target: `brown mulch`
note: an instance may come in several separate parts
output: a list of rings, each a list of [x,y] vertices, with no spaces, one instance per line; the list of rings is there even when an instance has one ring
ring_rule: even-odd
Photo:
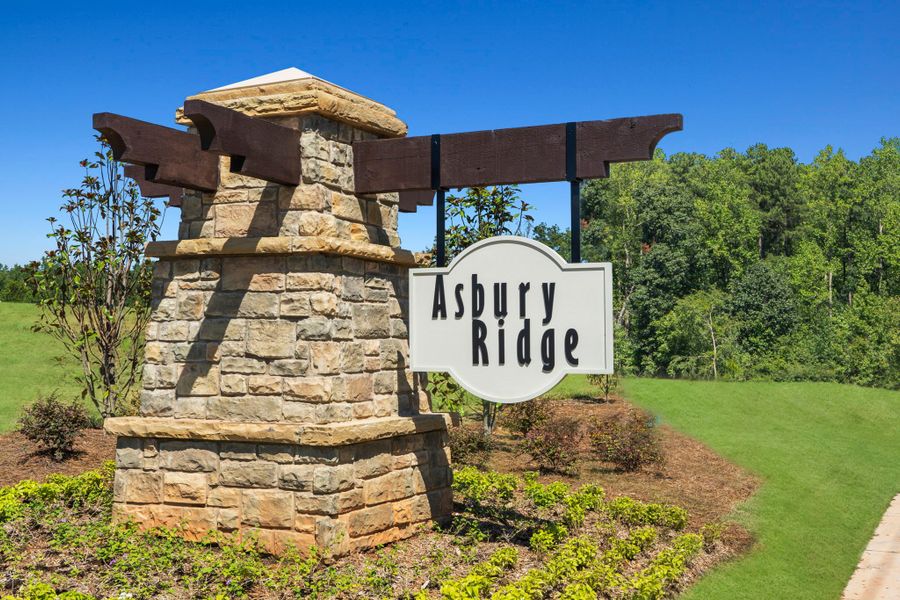
[[[760,481],[750,473],[726,460],[701,443],[664,425],[660,430],[664,461],[663,465],[646,467],[640,471],[628,473],[615,470],[612,465],[591,459],[590,447],[586,439],[580,449],[581,453],[576,476],[542,475],[540,481],[563,481],[577,487],[586,483],[597,483],[605,489],[608,497],[627,495],[646,502],[668,502],[689,510],[689,528],[696,528],[709,523],[724,522],[736,506],[750,497],[757,489]],[[495,430],[496,446],[486,466],[500,472],[520,474],[537,469],[523,448],[523,438],[499,427]],[[565,400],[553,401],[554,416],[575,417],[587,427],[593,421],[604,421],[633,407],[621,398],[608,402],[585,400]],[[735,552],[743,552],[753,543],[748,531],[734,523],[728,523],[722,538]]]
[[[739,467],[730,463],[699,442],[664,426],[660,428],[665,464],[632,473],[617,472],[611,465],[593,460],[587,442],[575,449],[581,455],[576,476],[546,474],[539,476],[542,482],[561,480],[576,488],[586,483],[596,483],[604,487],[608,498],[624,495],[651,502],[667,502],[687,508],[690,516],[689,531],[708,523],[726,522],[736,505],[750,497],[758,486],[758,480]],[[419,590],[444,578],[462,576],[469,571],[473,562],[484,560],[495,550],[509,541],[501,539],[478,544],[476,558],[466,558],[467,551],[456,536],[440,534],[423,527],[422,534],[392,546],[386,565],[417,565],[382,575],[377,557],[371,553],[353,554],[336,564],[340,567],[355,567],[354,572],[380,574],[395,582],[394,590]],[[74,456],[58,463],[18,433],[0,435],[0,487],[24,479],[42,480],[51,473],[76,474],[98,466],[115,456],[115,436],[105,434],[100,430],[85,430],[79,438]],[[736,523],[728,523],[721,540],[708,552],[701,554],[693,563],[678,587],[682,589],[714,565],[746,552],[752,543],[751,535]],[[495,433],[497,448],[491,455],[486,467],[502,472],[520,474],[537,469],[524,451],[522,438],[501,427]],[[607,403],[584,400],[561,400],[553,402],[554,415],[577,417],[586,427],[593,421],[612,417],[631,407],[622,399]],[[521,547],[517,566],[505,577],[512,582],[529,568],[541,566],[543,558]],[[107,592],[88,570],[76,577],[80,587],[95,586],[99,596]],[[626,567],[628,575],[644,565],[655,550]],[[49,542],[35,538],[31,551],[42,556]],[[272,591],[260,588],[253,591],[250,597],[267,598],[276,596]],[[159,597],[186,597],[185,590],[178,588]],[[433,585],[429,589],[434,597]]]
[[[102,429],[87,429],[80,434],[75,446],[74,453],[61,461],[55,461],[52,456],[17,432],[0,435],[0,486],[11,485],[25,479],[43,481],[48,475],[56,473],[67,475],[75,475],[100,466],[107,460],[113,460],[115,456],[116,436],[107,434]]]

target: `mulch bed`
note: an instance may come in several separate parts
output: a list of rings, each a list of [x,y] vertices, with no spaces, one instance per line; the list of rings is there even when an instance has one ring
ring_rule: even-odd
[[[689,529],[709,523],[725,521],[736,505],[748,499],[757,489],[760,480],[740,467],[729,462],[698,441],[681,434],[667,426],[661,426],[660,431],[665,464],[628,473],[615,470],[612,465],[591,459],[590,447],[586,440],[578,450],[582,453],[577,476],[550,474],[539,477],[542,482],[560,480],[576,487],[586,483],[597,483],[605,489],[608,497],[626,495],[647,502],[665,502],[681,506],[689,511]],[[495,431],[496,447],[486,466],[500,472],[520,474],[537,469],[523,447],[523,438],[499,427]],[[553,400],[554,415],[576,418],[585,425],[613,417],[631,408],[629,403],[618,398],[610,402],[586,400]],[[728,523],[722,540],[737,553],[743,552],[753,543],[749,532],[734,523]]]
[[[107,434],[100,429],[89,429],[82,432],[76,443],[74,453],[62,461],[55,461],[52,456],[17,432],[0,435],[0,486],[11,485],[26,479],[42,481],[50,474],[58,473],[66,475],[75,475],[100,466],[104,461],[113,460],[115,456],[116,436]]]
[[[688,585],[713,565],[746,552],[752,544],[752,536],[738,524],[727,520],[736,505],[750,497],[760,484],[756,478],[739,467],[730,463],[699,442],[664,426],[660,430],[665,461],[662,465],[630,473],[616,471],[612,466],[592,459],[589,444],[574,449],[580,456],[577,475],[542,474],[539,479],[544,483],[556,480],[563,481],[576,488],[589,482],[604,486],[608,498],[625,495],[649,502],[668,502],[685,508],[690,513],[688,529],[696,531],[703,524],[719,522],[726,524],[721,540],[710,552],[703,554],[694,561],[678,588]],[[18,433],[0,435],[0,486],[13,484],[23,479],[43,480],[50,473],[76,474],[98,466],[115,455],[115,436],[105,434],[102,430],[85,430],[79,438],[75,454],[59,463]],[[469,570],[471,561],[461,559],[462,550],[454,536],[436,533],[425,527],[421,534],[392,546],[391,563],[395,565],[423,564],[425,571],[409,569],[407,576],[390,575],[404,589],[419,589],[433,577],[432,570],[449,568],[451,572],[440,576],[461,576]],[[522,438],[500,427],[495,431],[496,447],[486,466],[496,471],[519,474],[538,469],[524,450]],[[561,400],[553,402],[554,415],[575,416],[583,424],[612,417],[630,408],[628,402],[618,399],[612,402],[600,402],[588,400]],[[341,560],[337,566],[356,567],[359,572],[370,571],[376,563],[371,553],[355,554]],[[510,579],[520,575],[529,567],[539,564],[531,553],[525,550]],[[477,560],[483,560],[501,544],[502,540],[479,543]],[[258,590],[258,597],[271,596],[263,590]],[[474,422],[467,422],[465,426],[479,426]]]

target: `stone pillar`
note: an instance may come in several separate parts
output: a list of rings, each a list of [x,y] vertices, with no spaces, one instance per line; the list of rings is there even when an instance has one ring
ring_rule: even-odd
[[[453,504],[445,416],[430,413],[424,378],[408,371],[407,313],[408,271],[418,257],[398,247],[396,195],[358,196],[354,194],[351,141],[405,135],[406,127],[389,108],[314,77],[235,86],[195,96],[301,131],[302,184],[291,188],[229,173],[228,158],[221,160],[219,189],[213,194],[185,193],[178,241],[151,243],[147,254],[158,257],[153,285],[153,318],[148,330],[140,416],[107,419],[105,429],[118,435],[113,515],[137,520],[142,526],[181,525],[185,536],[196,538],[211,530],[254,532],[269,551],[317,545],[338,554],[378,545],[411,535],[416,524],[449,515]]]

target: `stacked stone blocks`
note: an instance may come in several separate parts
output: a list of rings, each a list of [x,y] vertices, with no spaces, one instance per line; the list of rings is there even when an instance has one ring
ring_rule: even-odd
[[[436,431],[337,447],[124,438],[120,438],[116,454],[117,470],[114,494],[119,517],[131,517],[144,524],[178,527],[191,539],[200,539],[210,531],[237,532],[253,535],[270,551],[279,552],[290,546],[305,548],[315,545],[337,554],[372,547],[400,539],[412,533],[414,525],[451,512],[451,496],[445,432]]]
[[[358,196],[353,193],[352,141],[405,132],[405,127],[386,107],[315,80],[280,84],[278,100],[268,105],[266,98],[232,98],[246,91],[230,92],[223,103],[301,130],[302,184],[292,188],[230,173],[228,158],[220,162],[220,188],[210,195],[185,191],[178,243],[157,243],[152,319],[147,331],[140,416],[106,420],[107,430],[119,434],[113,512],[119,518],[133,518],[144,527],[175,526],[193,540],[213,531],[255,535],[272,552],[317,545],[337,554],[376,546],[411,534],[415,524],[450,515],[452,500],[445,420],[430,413],[424,377],[408,371],[407,314],[409,253],[398,248],[396,195]],[[302,114],[283,114],[286,106],[320,107]],[[333,102],[321,101],[330,88]]]

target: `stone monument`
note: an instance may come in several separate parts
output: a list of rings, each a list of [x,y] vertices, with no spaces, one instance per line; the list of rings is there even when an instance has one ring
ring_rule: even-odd
[[[417,255],[399,248],[397,194],[354,195],[352,141],[406,135],[406,126],[388,107],[293,68],[193,96],[301,131],[297,159],[301,162],[302,182],[294,188],[230,173],[229,158],[220,159],[218,190],[209,194],[184,190],[178,241],[150,243],[147,254],[156,258],[152,321],[147,331],[140,416],[106,419],[105,428],[118,436],[113,510],[116,518],[133,518],[143,526],[180,526],[184,536],[196,539],[211,531],[254,533],[268,551],[319,546],[338,555],[410,536],[417,524],[450,515],[452,507],[446,416],[430,412],[424,377],[408,370],[407,316],[408,269],[417,265]],[[179,110],[175,119],[190,126]]]

